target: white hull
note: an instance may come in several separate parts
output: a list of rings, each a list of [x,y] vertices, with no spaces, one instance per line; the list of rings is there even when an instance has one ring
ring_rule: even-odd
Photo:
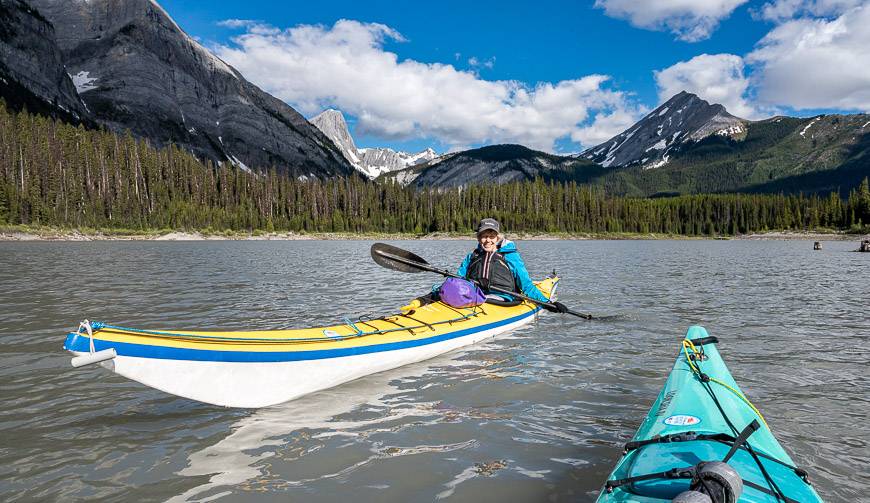
[[[375,373],[422,361],[512,330],[531,322],[538,316],[537,312],[511,323],[444,341],[402,349],[321,359],[277,362],[227,362],[160,359],[118,355],[113,359],[99,364],[120,375],[166,392],[199,401],[222,406],[254,408],[279,404],[313,392],[329,388]]]

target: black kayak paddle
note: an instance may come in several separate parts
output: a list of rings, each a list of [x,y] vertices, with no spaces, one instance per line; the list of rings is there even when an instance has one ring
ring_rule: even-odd
[[[374,243],[371,248],[371,256],[377,264],[385,268],[402,272],[417,273],[425,271],[436,273],[443,276],[467,280],[480,286],[478,283],[445,270],[439,269],[431,265],[424,259],[413,253],[394,246],[383,243]],[[553,303],[540,301],[518,293],[493,287],[489,287],[491,291],[502,293],[544,306],[556,307]],[[576,312],[569,309],[566,313],[588,320],[592,319],[592,315]]]

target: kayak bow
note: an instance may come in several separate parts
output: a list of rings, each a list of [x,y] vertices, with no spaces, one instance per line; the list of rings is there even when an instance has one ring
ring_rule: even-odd
[[[806,472],[798,468],[775,438],[760,413],[744,395],[726,367],[716,347],[717,339],[709,336],[703,327],[694,326],[689,328],[674,366],[660,394],[611,474],[598,498],[599,503],[622,502],[716,502],[720,501],[761,502],[821,502],[820,498],[808,481]]]
[[[221,332],[131,329],[100,323],[83,323],[78,330],[67,335],[64,348],[78,356],[72,359],[74,367],[96,363],[123,376],[169,393],[216,405],[235,407],[262,407],[277,404],[368,375],[428,359],[509,331],[532,322],[542,310],[539,306],[526,302],[515,305],[484,305],[471,308],[454,308],[440,302],[420,306],[412,311],[373,319],[345,320],[343,324],[326,327],[288,330]],[[553,277],[537,283],[543,293],[553,298],[559,278]]]

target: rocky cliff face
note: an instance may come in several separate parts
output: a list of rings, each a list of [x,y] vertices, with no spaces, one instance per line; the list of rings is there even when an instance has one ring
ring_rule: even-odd
[[[358,149],[351,136],[343,114],[339,110],[329,109],[311,119],[312,123],[338,146],[345,158],[357,169],[368,177],[373,179],[383,174],[428,162],[439,156],[431,147],[414,155],[404,152],[398,152],[388,148],[368,148]]]
[[[21,0],[0,0],[0,95],[10,107],[16,110],[26,108],[30,111],[78,123],[85,117],[86,111],[64,66],[61,53],[56,43],[54,28],[39,12]]]
[[[722,105],[716,104],[712,105],[693,94],[684,91],[674,96],[630,128],[622,133],[601,144],[587,150],[579,155],[604,167],[623,167],[641,165],[647,168],[661,167],[669,161],[673,151],[688,142],[696,142],[714,134],[736,138],[740,138],[745,135],[747,122],[728,113]]]
[[[311,119],[310,122],[329,138],[330,138],[339,149],[344,157],[356,168],[363,171],[361,161],[358,154],[358,150],[351,135],[343,114],[339,110],[329,109]]]
[[[134,135],[147,138],[157,145],[175,143],[202,157],[219,162],[228,161],[245,169],[274,167],[289,175],[325,177],[352,173],[352,168],[329,139],[289,106],[248,82],[236,71],[185,34],[160,6],[151,0],[29,0],[54,25],[58,46],[79,94],[96,120],[114,131],[130,130]]]

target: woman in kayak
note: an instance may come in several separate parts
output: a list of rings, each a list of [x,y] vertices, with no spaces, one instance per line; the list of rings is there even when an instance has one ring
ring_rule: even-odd
[[[490,287],[516,292],[545,303],[550,302],[534,284],[514,243],[501,235],[499,222],[491,218],[481,220],[476,231],[478,242],[476,249],[467,255],[458,270],[457,274],[478,283],[489,297],[494,295],[510,300],[514,300],[508,295],[490,291]],[[541,304],[548,311],[563,313],[567,312],[567,307],[559,302],[553,302],[552,305]]]

